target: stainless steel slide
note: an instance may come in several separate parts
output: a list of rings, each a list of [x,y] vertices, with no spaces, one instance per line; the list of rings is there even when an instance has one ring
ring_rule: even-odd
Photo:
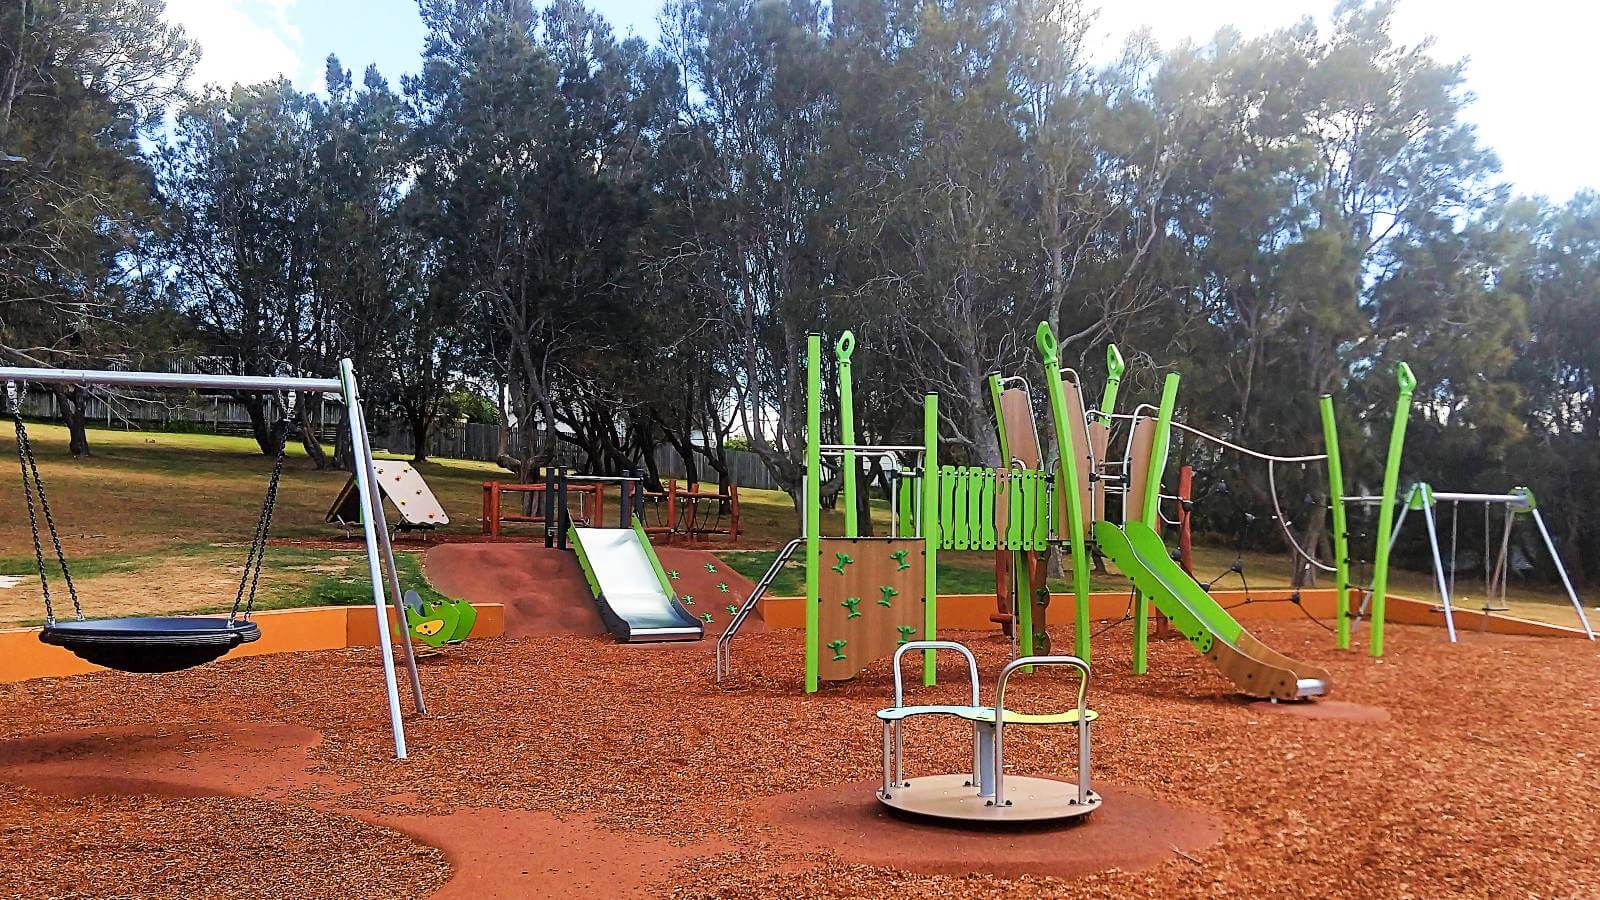
[[[699,640],[703,635],[703,625],[676,597],[639,524],[635,521],[635,528],[572,528],[572,542],[598,604],[601,617],[609,630],[622,642],[655,642]]]

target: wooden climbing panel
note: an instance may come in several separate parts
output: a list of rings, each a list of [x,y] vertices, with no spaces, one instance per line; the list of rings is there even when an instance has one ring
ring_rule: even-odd
[[[819,605],[819,677],[826,682],[852,678],[868,665],[891,656],[900,644],[923,637],[925,541],[914,538],[825,538],[820,541]]]
[[[1003,460],[1007,469],[1013,461],[1020,463],[1021,467],[1032,470],[1041,468],[1042,454],[1030,396],[1028,390],[1019,387],[1004,390],[1000,393],[999,408],[1010,460]]]
[[[1124,495],[1123,522],[1142,521],[1142,512],[1146,496],[1151,487],[1148,483],[1149,470],[1156,436],[1156,421],[1148,417],[1141,417],[1136,420],[1129,439],[1129,460],[1126,491]],[[1155,523],[1148,523],[1160,533],[1161,525],[1159,515]],[[1157,484],[1152,489],[1159,490],[1161,485]]]

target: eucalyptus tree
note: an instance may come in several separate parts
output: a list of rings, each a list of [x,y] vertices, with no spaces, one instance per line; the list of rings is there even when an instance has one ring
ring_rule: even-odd
[[[200,363],[235,375],[294,372],[305,362],[305,307],[313,285],[316,238],[313,183],[316,151],[311,100],[281,79],[227,91],[212,87],[181,110],[157,159],[157,184],[167,207],[168,230],[163,260],[180,303],[201,332],[205,345]],[[249,415],[254,436],[263,454],[275,453],[280,436],[267,416],[266,398],[251,392],[240,397]]]
[[[406,83],[418,136],[416,191],[429,208],[424,219],[495,331],[512,402],[511,418],[522,435],[523,457],[501,460],[523,477],[554,457],[558,401],[576,360],[605,322],[628,312],[629,302],[618,281],[629,268],[629,252],[649,208],[640,188],[640,160],[649,152],[655,63],[640,40],[617,41],[603,19],[577,3],[561,0],[542,10],[525,0],[424,0],[421,13],[429,31],[420,74]]]
[[[694,259],[683,266],[708,310],[709,326],[732,353],[735,387],[729,395],[741,429],[775,481],[793,496],[797,510],[804,467],[804,335],[824,319],[833,250],[824,213],[833,179],[818,167],[824,135],[837,115],[825,50],[829,26],[824,5],[813,0],[669,0],[662,15],[663,49],[683,74],[676,125],[685,143],[698,142],[700,180],[677,195],[692,205],[674,239],[664,245],[669,256]]]
[[[161,0],[16,0],[0,6],[0,356],[12,365],[97,365],[129,359],[138,320],[128,315],[128,305],[142,289],[142,246],[155,227],[157,209],[151,198],[149,168],[140,151],[140,141],[152,137],[167,106],[177,98],[199,52],[182,30],[167,23]],[[58,388],[75,455],[90,451],[84,421],[84,395],[76,388]]]

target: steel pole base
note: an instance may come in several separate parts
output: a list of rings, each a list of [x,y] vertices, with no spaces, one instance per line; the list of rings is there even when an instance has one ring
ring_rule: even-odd
[[[1009,805],[992,805],[989,799],[979,796],[967,773],[919,777],[900,782],[887,797],[881,789],[876,792],[879,801],[898,814],[936,819],[975,826],[1003,826],[1009,824],[1044,823],[1081,818],[1098,809],[1103,800],[1091,790],[1085,803],[1078,803],[1078,786],[1068,782],[1042,778],[1008,775],[1004,780],[1005,797]]]

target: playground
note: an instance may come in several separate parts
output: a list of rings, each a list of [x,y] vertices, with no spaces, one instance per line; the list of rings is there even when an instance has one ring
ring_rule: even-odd
[[[1456,494],[1398,483],[1411,373],[1401,366],[1392,429],[1381,495],[1349,497],[1351,506],[1380,506],[1369,583],[1350,572],[1357,549],[1319,560],[1314,544],[1285,557],[1190,545],[1185,478],[1172,465],[1179,376],[1168,374],[1158,403],[1117,406],[1121,359],[1111,347],[1104,395],[1092,405],[1042,325],[1037,338],[1045,381],[1036,401],[1022,376],[991,378],[997,432],[1010,466],[996,470],[942,462],[936,395],[926,396],[919,444],[867,445],[853,433],[850,335],[810,338],[806,471],[800,537],[779,496],[745,491],[739,539],[672,541],[672,527],[652,532],[643,477],[552,472],[535,501],[491,512],[496,471],[467,463],[402,467],[368,445],[353,374],[309,385],[347,402],[356,473],[314,473],[286,451],[271,471],[221,438],[127,434],[82,466],[62,460],[61,436],[46,425],[15,426],[25,488],[4,498],[5,642],[0,781],[5,883],[20,896],[962,896],[1588,894],[1596,889],[1592,683],[1600,658],[1576,593],[1511,585],[1504,565],[1486,575],[1478,612],[1439,555],[1439,503],[1500,504],[1509,530],[1542,525],[1532,493]],[[1332,397],[1322,399],[1327,451],[1263,462],[1326,465],[1335,548],[1358,541],[1345,519]],[[1434,569],[1389,574],[1391,533],[1426,521]],[[890,490],[857,509],[859,465],[875,454],[896,457]],[[420,537],[389,528],[411,502],[453,517]],[[1284,570],[1322,567],[1327,581],[1297,588]],[[27,581],[36,565],[50,576],[52,600]],[[823,508],[823,483],[838,485],[838,509]]]

